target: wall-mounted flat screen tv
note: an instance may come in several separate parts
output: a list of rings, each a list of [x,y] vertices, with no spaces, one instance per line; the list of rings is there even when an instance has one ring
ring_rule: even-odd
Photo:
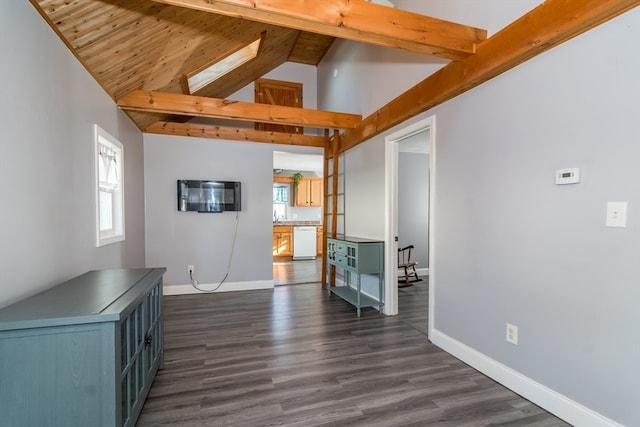
[[[188,180],[177,180],[177,205],[178,211],[188,212],[189,211],[212,213],[228,211],[241,211],[241,183],[233,181]]]

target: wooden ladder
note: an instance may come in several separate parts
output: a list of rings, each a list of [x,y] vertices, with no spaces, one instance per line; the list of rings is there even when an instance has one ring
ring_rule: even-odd
[[[345,228],[344,165],[343,167],[344,154],[339,154],[339,148],[341,136],[338,130],[334,130],[333,138],[329,138],[329,130],[325,130],[324,167],[324,216],[323,227],[324,231],[322,236],[324,252],[322,263],[323,278],[322,283],[323,287],[331,286],[335,286],[335,277],[336,275],[335,266],[331,266],[329,271],[327,271],[327,238],[334,238],[339,234],[345,234]]]

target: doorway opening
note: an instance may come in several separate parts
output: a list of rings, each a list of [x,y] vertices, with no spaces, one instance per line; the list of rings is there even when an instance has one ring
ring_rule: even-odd
[[[275,286],[309,283],[322,283],[322,263],[323,249],[321,236],[323,231],[323,199],[322,192],[324,158],[321,149],[311,148],[299,149],[295,151],[273,151],[273,280]]]
[[[385,243],[388,250],[385,256],[385,295],[385,315],[399,315],[398,267],[397,256],[399,247],[414,245],[414,255],[418,263],[418,274],[429,279],[415,283],[413,291],[420,294],[425,307],[412,307],[412,316],[420,316],[420,322],[426,323],[419,329],[425,329],[425,333],[431,333],[434,280],[433,273],[433,241],[434,219],[432,205],[435,193],[435,116],[431,116],[386,137],[385,142],[385,160],[386,164],[385,181]]]

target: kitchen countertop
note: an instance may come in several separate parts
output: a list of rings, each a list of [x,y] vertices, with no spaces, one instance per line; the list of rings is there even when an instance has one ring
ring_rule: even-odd
[[[317,221],[302,221],[292,220],[290,221],[283,221],[275,222],[274,221],[273,226],[295,226],[306,225],[313,226],[311,225],[320,226],[323,224],[321,222]]]

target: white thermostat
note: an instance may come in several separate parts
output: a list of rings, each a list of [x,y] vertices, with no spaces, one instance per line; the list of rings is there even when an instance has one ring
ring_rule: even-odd
[[[579,168],[568,168],[564,169],[559,169],[555,171],[555,183],[559,185],[568,184],[574,184],[580,182],[580,172]]]

